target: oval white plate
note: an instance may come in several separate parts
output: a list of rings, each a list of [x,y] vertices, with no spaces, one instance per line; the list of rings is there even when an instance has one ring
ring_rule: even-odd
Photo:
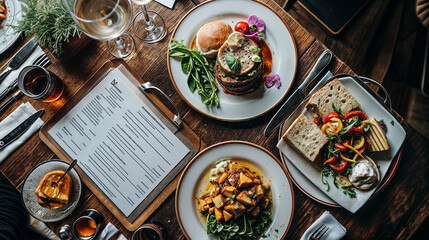
[[[405,137],[405,132],[401,125],[371,96],[358,84],[350,78],[344,78],[340,79],[353,96],[362,104],[360,108],[370,116],[374,117],[377,119],[383,119],[387,124],[388,132],[387,130],[386,136],[391,148],[388,153],[379,154],[379,157],[374,158],[380,166],[380,169],[382,173],[382,181],[372,195],[371,198],[377,195],[388,184],[398,168],[403,149],[401,147]],[[308,176],[305,175],[287,158],[293,155],[287,156],[280,151],[282,162],[286,168],[286,170],[292,181],[302,192],[314,200],[325,205],[333,207],[342,207],[329,197],[309,180]],[[289,127],[289,120],[283,122],[279,131],[278,139],[280,140],[283,135]],[[307,113],[302,104],[296,111],[299,113]],[[392,119],[395,123],[392,125],[389,123]],[[294,113],[290,115],[296,115]]]
[[[176,215],[182,230],[188,239],[211,239],[206,232],[206,225],[198,211],[195,199],[201,195],[203,190],[207,187],[208,180],[203,178],[204,174],[215,165],[216,161],[223,158],[240,158],[257,168],[263,179],[267,179],[270,184],[273,198],[272,213],[272,217],[273,221],[264,234],[276,239],[283,239],[287,232],[292,220],[294,207],[294,195],[291,182],[279,160],[267,150],[259,146],[252,143],[240,141],[220,142],[205,149],[192,159],[183,172],[179,181],[176,193]]]
[[[241,21],[247,21],[248,16],[252,15],[256,15],[264,20],[266,29],[264,38],[268,44],[272,52],[273,56],[272,74],[279,74],[282,86],[279,88],[274,87],[268,88],[262,84],[256,91],[251,93],[242,95],[237,95],[225,94],[219,85],[219,108],[210,108],[203,104],[196,90],[194,93],[190,92],[187,83],[187,76],[182,72],[181,67],[180,60],[168,57],[167,58],[168,69],[173,83],[176,89],[183,99],[193,108],[206,116],[225,121],[239,121],[248,120],[259,116],[267,112],[277,105],[286,95],[293,81],[295,75],[297,64],[297,52],[295,43],[287,24],[269,7],[260,2],[245,0],[218,0],[216,1],[210,1],[199,5],[190,11],[183,17],[174,31],[171,37],[180,40],[184,40],[184,44],[189,46],[200,27],[209,22],[216,21],[226,21],[233,29],[236,22]]]
[[[80,176],[75,169],[70,170],[68,173],[72,180],[72,188],[69,202],[63,207],[52,210],[41,206],[38,202],[36,194],[34,193],[40,181],[48,172],[56,170],[66,170],[70,164],[61,160],[53,159],[44,162],[35,167],[27,176],[23,184],[21,194],[23,204],[30,215],[43,222],[54,222],[62,220],[71,214],[77,206],[81,195],[82,187]]]
[[[7,25],[17,25],[17,22],[22,19],[22,9],[20,3],[16,0],[6,0],[5,3],[8,13],[7,11],[7,16],[6,20],[2,22],[3,28],[0,28],[0,54],[1,54],[5,51],[17,40],[20,35],[20,33],[15,33],[15,31],[12,27]]]

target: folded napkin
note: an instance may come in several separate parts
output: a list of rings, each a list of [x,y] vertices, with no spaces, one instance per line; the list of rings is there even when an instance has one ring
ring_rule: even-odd
[[[172,9],[176,0],[154,0],[157,2],[171,9]]]
[[[35,60],[45,52],[39,47],[41,46],[37,46],[35,50],[33,52],[28,58],[19,68],[15,70],[10,72],[10,73],[3,81],[0,85],[0,95],[7,87],[11,85],[11,84],[19,75],[19,74],[23,68],[29,65],[32,65],[34,61]]]
[[[118,231],[118,230],[113,224],[109,222],[97,239],[98,240],[110,240],[110,238],[114,236]],[[121,234],[120,235],[117,239],[118,240],[127,240],[125,236]]]
[[[34,108],[30,103],[26,102],[21,104],[20,106],[0,123],[0,139],[7,135],[11,131],[21,123],[27,118],[37,111]],[[40,118],[28,129],[28,130],[17,139],[4,148],[5,149],[0,150],[0,163],[11,153],[16,149],[23,143],[39,129],[44,123]]]
[[[46,226],[46,224],[38,220],[31,216],[30,217],[29,226],[35,231],[39,233],[45,237],[51,240],[60,240],[60,238],[50,229]]]
[[[322,239],[333,240],[338,240],[345,236],[346,232],[347,232],[345,228],[327,211],[326,211],[305,231],[306,232],[302,235],[301,240],[306,240],[310,239],[310,236],[315,233],[316,230],[322,225],[323,225],[329,228],[327,232],[324,234]]]

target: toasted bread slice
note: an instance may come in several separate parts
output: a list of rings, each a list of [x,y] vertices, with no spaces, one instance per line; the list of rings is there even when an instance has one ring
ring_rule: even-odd
[[[255,67],[256,63],[252,61],[252,56],[259,56],[259,51],[252,51],[252,49],[258,49],[258,45],[250,39],[245,37],[241,43],[241,46],[235,48],[231,48],[228,44],[228,41],[225,42],[219,50],[218,55],[218,62],[223,71],[227,73],[240,76],[247,74]],[[232,72],[229,68],[226,62],[225,57],[228,55],[232,55],[240,61],[241,65],[241,69],[236,72]]]
[[[369,129],[365,134],[370,143],[370,151],[372,152],[389,150],[389,145],[385,136],[385,134],[383,130],[375,118],[371,117],[370,120],[371,125]]]
[[[359,103],[338,79],[335,79],[320,89],[315,93],[311,97],[309,101],[306,105],[306,107],[316,118],[316,116],[324,118],[328,113],[334,111],[332,105],[334,104],[336,108],[341,109],[343,115],[349,113],[353,109],[357,108],[361,105]]]
[[[39,183],[38,187],[36,188],[35,193],[40,200],[38,202],[45,202],[49,201],[66,204],[68,202],[71,191],[72,180],[68,174],[64,176],[64,177],[58,184],[56,188],[51,185],[60,179],[59,178],[65,173],[61,170],[55,170],[57,171],[52,171],[46,174]]]
[[[302,155],[310,161],[314,162],[317,158],[325,144],[327,144],[329,140],[327,136],[319,129],[317,125],[310,120],[304,115],[300,115],[293,123],[282,137],[287,142],[293,147]]]

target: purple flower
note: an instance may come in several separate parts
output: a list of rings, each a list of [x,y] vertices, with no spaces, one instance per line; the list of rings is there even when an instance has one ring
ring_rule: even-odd
[[[264,21],[256,16],[257,15],[252,15],[248,18],[247,22],[249,25],[249,29],[250,33],[259,33],[264,31],[265,27]]]
[[[256,33],[248,34],[244,34],[242,35],[252,40],[257,43],[257,41],[258,43],[260,39],[258,35],[258,32],[254,32]]]
[[[275,75],[270,75],[265,77],[265,85],[269,88],[273,86],[273,85],[277,87],[278,89],[281,85],[281,83],[280,78],[278,74],[273,74]]]

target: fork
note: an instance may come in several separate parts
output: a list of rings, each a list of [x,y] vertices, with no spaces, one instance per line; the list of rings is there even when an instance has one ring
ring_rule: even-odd
[[[330,228],[324,225],[321,225],[320,227],[316,229],[312,235],[310,236],[310,240],[318,240],[322,238],[326,233],[329,229]]]
[[[45,67],[51,62],[47,55],[44,53],[38,57],[33,61],[32,65],[36,65],[41,67]],[[0,106],[0,112],[1,112],[8,106],[13,102],[23,95],[22,91],[18,90],[6,101]],[[17,87],[18,83],[18,79],[15,79],[9,87],[4,90],[0,95],[0,99],[5,95]]]

